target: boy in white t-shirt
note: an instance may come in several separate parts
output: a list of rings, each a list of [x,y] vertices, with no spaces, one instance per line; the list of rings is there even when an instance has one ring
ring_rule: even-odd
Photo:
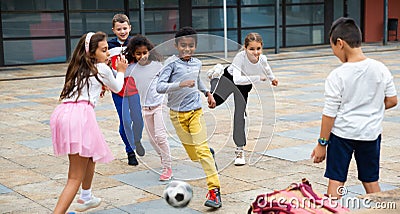
[[[379,170],[380,148],[382,127],[381,123],[384,116],[384,111],[397,105],[397,95],[392,75],[386,66],[382,63],[366,57],[361,48],[361,31],[353,19],[341,17],[332,24],[329,35],[331,47],[335,56],[337,56],[343,64],[331,72],[325,81],[325,105],[323,111],[320,135],[318,142],[311,155],[315,163],[320,163],[327,157],[325,177],[329,178],[327,195],[339,198],[341,197],[339,189],[344,185],[353,153],[357,164],[358,178],[362,183],[367,193],[379,192]]]

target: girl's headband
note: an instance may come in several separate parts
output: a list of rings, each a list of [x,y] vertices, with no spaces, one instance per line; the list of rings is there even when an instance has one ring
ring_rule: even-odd
[[[91,37],[96,33],[90,32],[88,33],[87,34],[85,40],[85,49],[86,53],[89,53],[89,46]]]

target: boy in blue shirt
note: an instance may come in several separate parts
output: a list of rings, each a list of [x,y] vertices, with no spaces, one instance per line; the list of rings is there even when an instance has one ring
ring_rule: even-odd
[[[208,187],[207,201],[205,202],[205,206],[219,209],[222,205],[220,194],[220,183],[214,159],[207,142],[206,124],[203,114],[201,96],[198,91],[202,92],[207,98],[209,107],[215,107],[216,103],[212,95],[206,88],[199,75],[202,64],[197,58],[192,57],[195,51],[197,43],[197,34],[195,30],[190,27],[184,27],[177,32],[175,36],[175,46],[179,52],[179,56],[172,56],[167,59],[164,67],[160,72],[157,87],[157,93],[168,93],[168,101],[167,105],[170,109],[170,118],[173,124],[177,134],[191,160],[200,162],[205,173]]]

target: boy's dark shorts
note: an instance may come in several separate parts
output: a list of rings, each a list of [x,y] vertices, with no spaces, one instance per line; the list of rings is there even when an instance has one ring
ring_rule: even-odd
[[[342,182],[346,182],[350,162],[352,158],[354,151],[354,156],[356,161],[358,172],[358,179],[363,182],[374,182],[379,180],[379,167],[380,153],[381,135],[379,135],[377,139],[372,141],[361,141],[341,138],[331,133],[327,149],[326,168],[325,174],[324,176],[330,179]]]

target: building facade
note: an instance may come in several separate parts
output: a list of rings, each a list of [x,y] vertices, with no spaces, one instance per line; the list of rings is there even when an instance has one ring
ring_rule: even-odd
[[[115,13],[124,13],[128,15],[131,21],[132,29],[131,35],[140,33],[145,35],[157,45],[172,38],[177,29],[184,26],[193,26],[199,33],[224,36],[224,1],[226,1],[227,29],[228,38],[241,44],[248,32],[259,32],[264,37],[264,48],[275,48],[275,18],[276,0],[0,0],[0,66],[52,63],[67,61],[81,35],[90,31],[103,31],[113,38],[111,19]],[[279,36],[280,47],[309,46],[329,43],[327,36],[332,21],[341,16],[353,17],[359,23],[364,34],[364,41],[371,42],[381,41],[383,33],[383,0],[279,0]],[[400,0],[389,0],[389,17],[400,18]],[[381,8],[382,14],[375,9]]]

